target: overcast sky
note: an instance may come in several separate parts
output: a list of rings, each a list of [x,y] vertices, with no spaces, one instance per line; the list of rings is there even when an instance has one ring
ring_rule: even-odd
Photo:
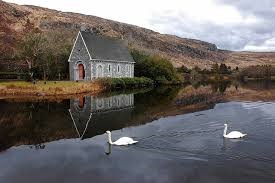
[[[76,12],[84,14],[93,15],[118,21],[136,25],[154,30],[161,33],[174,34],[182,37],[198,39],[214,43],[221,49],[259,51],[275,51],[275,0],[165,0],[139,0],[135,1],[127,0],[40,0],[6,0],[4,1],[20,4],[30,4],[60,10],[65,11]]]

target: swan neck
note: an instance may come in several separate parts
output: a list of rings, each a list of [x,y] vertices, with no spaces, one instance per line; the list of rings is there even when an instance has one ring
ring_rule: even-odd
[[[226,136],[227,130],[227,124],[224,129],[223,137],[224,136]]]
[[[111,136],[111,133],[108,133],[108,140],[109,144],[113,144]]]

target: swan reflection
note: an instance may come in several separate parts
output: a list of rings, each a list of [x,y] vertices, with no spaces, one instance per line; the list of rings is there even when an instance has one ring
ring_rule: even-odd
[[[221,149],[224,150],[230,149],[234,146],[238,144],[235,144],[243,141],[245,140],[243,139],[231,139],[223,138],[223,145]]]
[[[107,142],[108,149],[107,147],[107,151],[105,151],[106,156],[107,155],[110,155],[112,151],[112,145],[108,143]]]

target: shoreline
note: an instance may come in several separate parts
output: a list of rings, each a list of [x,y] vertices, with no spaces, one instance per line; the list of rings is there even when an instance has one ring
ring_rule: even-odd
[[[0,81],[0,99],[13,98],[34,98],[38,99],[53,98],[51,99],[58,98],[66,98],[77,95],[97,95],[103,92],[122,90],[131,89],[142,89],[154,86],[153,85],[153,81],[147,78],[142,77],[140,78],[107,78],[91,81],[39,81],[35,83],[24,81]]]
[[[0,82],[0,98],[7,98],[28,97],[26,98],[35,97],[60,97],[64,96],[65,97],[69,95],[74,95],[86,93],[95,94],[102,92],[104,88],[102,85],[95,81],[93,82],[86,82],[64,81],[47,81],[45,85],[44,81],[40,81],[35,84],[31,83],[32,82],[20,81],[7,81],[5,82]]]

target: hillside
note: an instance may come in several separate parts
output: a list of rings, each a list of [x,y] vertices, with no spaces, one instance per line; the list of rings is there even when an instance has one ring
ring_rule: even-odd
[[[14,52],[16,42],[20,40],[21,36],[27,31],[30,24],[35,27],[43,31],[57,30],[66,32],[70,32],[70,36],[72,43],[77,31],[82,27],[90,30],[97,34],[101,34],[112,37],[117,37],[127,39],[129,44],[130,49],[135,49],[150,54],[156,54],[167,58],[171,60],[172,64],[176,67],[183,65],[190,67],[198,66],[202,68],[209,67],[216,62],[223,62],[234,67],[236,66],[243,67],[250,65],[261,64],[271,64],[275,65],[275,53],[262,53],[240,52],[235,52],[220,50],[213,44],[197,40],[181,38],[173,35],[161,34],[157,32],[136,26],[109,20],[94,16],[90,16],[74,13],[62,12],[54,10],[33,6],[22,6],[4,2],[0,0],[0,56],[0,64],[5,62],[7,53]]]

